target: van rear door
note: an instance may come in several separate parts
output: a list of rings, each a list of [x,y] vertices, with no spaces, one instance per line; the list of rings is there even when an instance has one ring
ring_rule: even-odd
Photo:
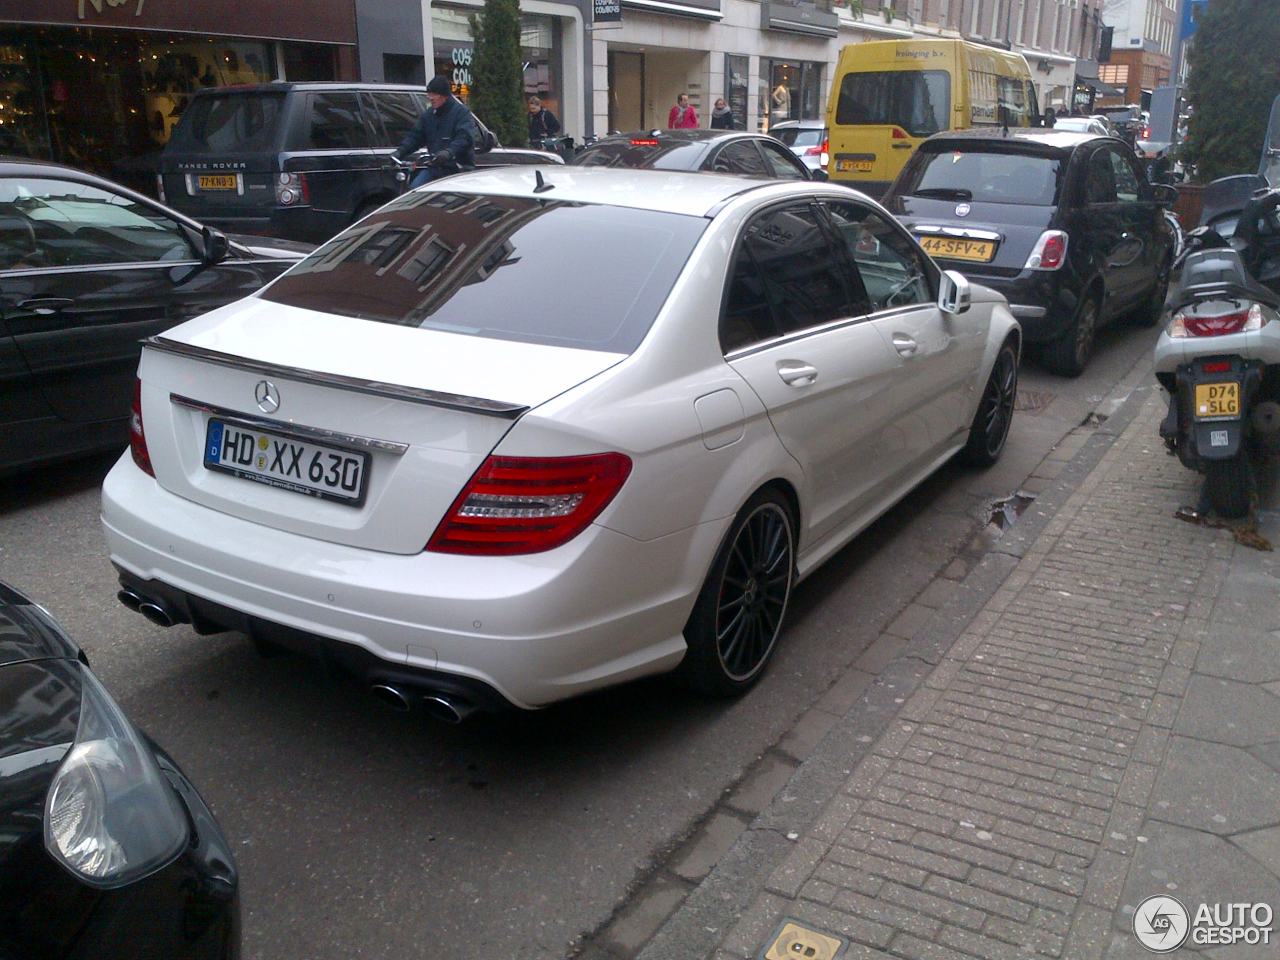
[[[916,147],[928,137],[950,127],[952,75],[948,69],[918,69],[916,63],[875,65],[881,68],[845,72],[834,95],[829,120],[831,146],[831,179],[864,188],[880,195],[896,177]]]

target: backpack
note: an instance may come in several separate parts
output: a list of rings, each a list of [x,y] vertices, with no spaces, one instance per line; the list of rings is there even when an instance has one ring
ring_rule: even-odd
[[[476,154],[485,154],[496,148],[501,147],[501,143],[493,132],[476,117],[473,114],[478,132],[475,148]]]

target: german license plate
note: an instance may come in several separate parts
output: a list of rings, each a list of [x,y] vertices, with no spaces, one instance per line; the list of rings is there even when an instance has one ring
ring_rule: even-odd
[[[873,168],[873,161],[867,160],[850,160],[846,159],[837,161],[837,172],[871,173]]]
[[[236,190],[238,186],[238,177],[234,175],[198,175],[198,185],[201,190]]]
[[[995,242],[936,236],[922,236],[917,238],[922,248],[932,256],[953,259],[982,262],[988,262],[993,258],[995,250]]]
[[[1239,385],[1236,381],[1222,383],[1200,384],[1195,385],[1195,415],[1197,419],[1207,419],[1223,417],[1236,417],[1240,416]]]
[[[367,486],[368,454],[316,443],[211,418],[207,426],[203,459],[205,468],[305,495],[357,505],[363,502]]]

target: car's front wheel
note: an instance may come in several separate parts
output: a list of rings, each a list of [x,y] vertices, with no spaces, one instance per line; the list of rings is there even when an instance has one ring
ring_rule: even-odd
[[[767,488],[755,494],[737,515],[709,571],[684,631],[689,650],[679,669],[690,684],[701,693],[714,696],[735,696],[747,690],[758,680],[773,653],[780,634],[794,577],[796,535],[790,506],[779,492]]]

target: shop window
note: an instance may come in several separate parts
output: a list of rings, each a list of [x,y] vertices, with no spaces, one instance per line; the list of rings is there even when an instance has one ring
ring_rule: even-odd
[[[309,146],[314,149],[341,149],[364,148],[370,145],[360,114],[355,93],[312,93],[309,130]]]

